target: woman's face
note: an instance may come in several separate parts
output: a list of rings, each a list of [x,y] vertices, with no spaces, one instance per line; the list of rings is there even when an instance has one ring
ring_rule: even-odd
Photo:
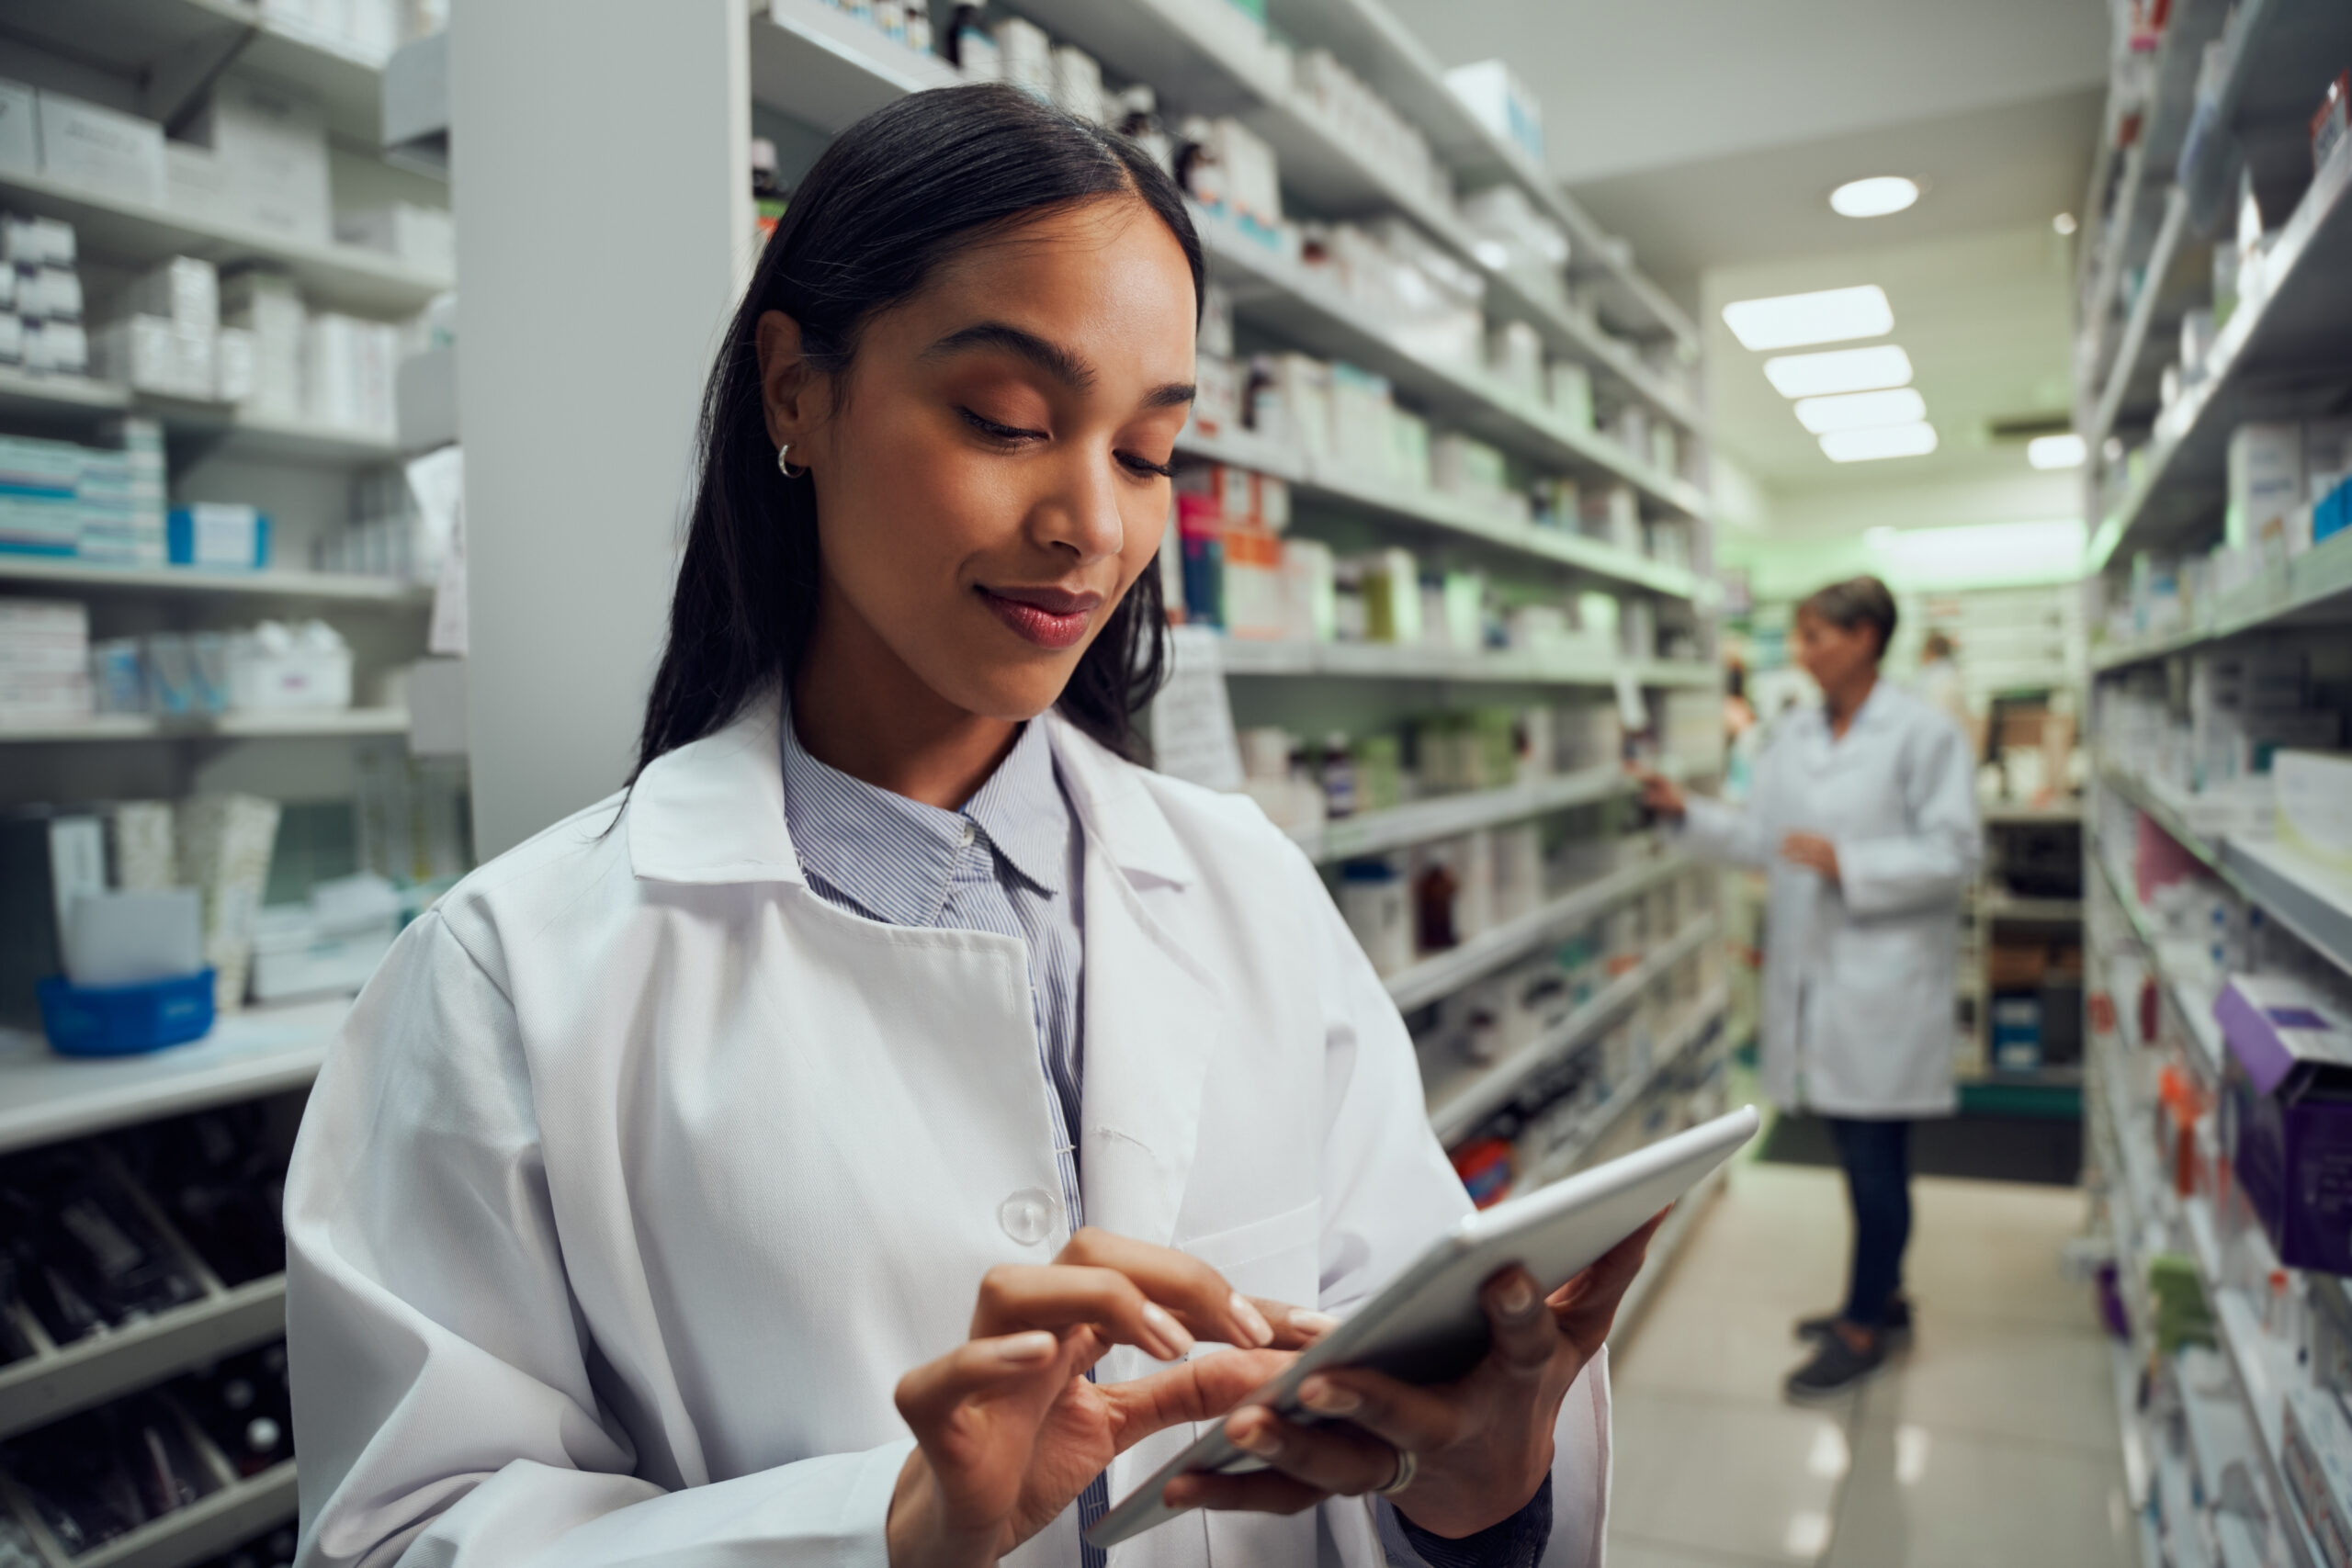
[[[1870,625],[1859,622],[1851,628],[1842,628],[1818,615],[1801,612],[1796,618],[1797,660],[1802,668],[1826,691],[1842,687],[1877,661],[1877,633]]]
[[[915,297],[871,319],[840,384],[812,372],[799,357],[798,326],[779,311],[762,318],[759,343],[769,432],[816,485],[821,563],[820,640],[829,616],[855,623],[850,646],[879,646],[953,707],[992,718],[1023,721],[1050,707],[1136,577],[1152,565],[1170,509],[1171,448],[1193,400],[1195,302],[1192,273],[1175,236],[1139,201],[1110,198],[1052,215],[956,256]]]

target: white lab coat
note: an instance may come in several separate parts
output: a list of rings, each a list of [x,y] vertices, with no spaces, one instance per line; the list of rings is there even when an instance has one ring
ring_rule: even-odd
[[[1774,724],[1744,808],[1691,797],[1681,837],[1691,850],[1770,872],[1761,1040],[1764,1088],[1776,1103],[1843,1117],[1887,1119],[1950,1115],[1957,1103],[1951,1076],[1961,898],[1982,853],[1968,740],[1949,716],[1881,679],[1854,716],[1845,738],[1834,740],[1819,706],[1792,711]],[[1836,844],[1841,876],[1838,886],[1781,859],[1778,844],[1792,830],[1819,834]]]
[[[1022,943],[999,934],[885,926],[833,908],[807,887],[786,828],[775,704],[647,767],[632,794],[580,813],[480,870],[407,931],[361,998],[316,1084],[287,1186],[289,1329],[306,1568],[884,1563],[887,1503],[911,1441],[891,1402],[899,1376],[964,1340],[981,1274],[999,1262],[1048,1262],[1067,1238]],[[1084,833],[1085,1088],[1080,1143],[1085,1217],[1098,1227],[1193,1252],[1247,1292],[1343,1312],[1469,1208],[1429,1123],[1409,1036],[1307,861],[1250,806],[1135,768],[1051,717],[1052,743]],[[1380,1562],[1371,1505],[1339,1499],[1300,1517],[1194,1513],[1113,1551],[1118,1568]],[[1559,1426],[1552,1564],[1600,1562],[1610,1450],[1606,1362],[1597,1359],[1568,1396]],[[1137,1445],[1111,1468],[1114,1501],[1190,1438],[1181,1427]],[[1007,1561],[1075,1568],[1075,1506]],[[1153,1364],[1120,1348],[1100,1375],[1123,1381]]]

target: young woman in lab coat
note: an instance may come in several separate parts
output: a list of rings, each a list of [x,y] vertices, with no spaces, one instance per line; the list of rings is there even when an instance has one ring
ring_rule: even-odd
[[[1792,711],[1774,724],[1744,809],[1690,796],[1662,776],[1644,777],[1646,804],[1680,824],[1689,848],[1770,872],[1761,1041],[1765,1088],[1779,1105],[1813,1110],[1828,1120],[1844,1166],[1855,1225],[1848,1296],[1840,1311],[1797,1325],[1816,1352],[1785,1384],[1792,1400],[1836,1398],[1882,1367],[1891,1340],[1909,1332],[1909,1303],[1901,1292],[1902,1258],[1911,1228],[1906,1143],[1912,1120],[1951,1114],[1956,1104],[1951,1072],[1961,893],[1975,873],[1980,842],[1969,741],[1950,716],[1880,678],[1879,665],[1897,622],[1894,598],[1881,581],[1865,576],[1826,587],[1802,603],[1795,618],[1796,658],[1824,694],[1820,707]]]
[[[1169,1487],[1193,1512],[1116,1550],[1121,1564],[1599,1563],[1608,1464],[1605,1334],[1648,1231],[1546,1298],[1522,1269],[1487,1282],[1494,1349],[1461,1383],[1420,1390],[1353,1370],[1309,1380],[1312,1429],[1237,1402],[1469,1209],[1429,1123],[1402,1021],[1304,857],[1249,804],[1138,767],[1130,720],[1156,678],[1163,618],[1154,564],[1193,388],[1203,256],[1176,187],[1137,146],[1002,87],[915,96],[845,131],[797,191],[726,335],[704,404],[700,479],[633,784],[484,866],[410,928],[362,998],[316,1085],[288,1181],[288,1333],[300,1445],[304,1565],[988,1564],[1101,1562],[1078,1531],[1215,1419],[1269,1468]]]

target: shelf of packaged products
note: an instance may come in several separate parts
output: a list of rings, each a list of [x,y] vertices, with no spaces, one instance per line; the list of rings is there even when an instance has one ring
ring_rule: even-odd
[[[2335,0],[2242,0],[2221,40],[2222,51],[2210,101],[2200,100],[2181,158],[2180,177],[2190,196],[2192,222],[2209,231],[2225,221],[2250,145],[2258,160],[2283,142],[2299,153],[2326,85],[2342,67],[2352,44],[2352,16]]]
[[[404,708],[365,707],[336,710],[236,710],[208,716],[161,716],[143,714],[98,714],[81,719],[21,722],[0,719],[0,743],[65,743],[256,739],[295,739],[406,735],[411,725]]]
[[[2234,427],[2247,419],[2281,412],[2278,389],[2256,386],[2267,369],[2305,378],[2312,367],[2341,367],[2352,358],[2352,293],[2340,287],[2352,260],[2352,141],[2339,143],[2274,238],[2258,269],[2269,287],[2258,296],[2243,298],[2216,335],[2206,357],[2206,371],[2156,421],[2142,476],[2092,541],[2089,566],[2096,572],[2115,557],[2168,538],[2197,522],[2217,520],[2228,443]],[[2339,389],[2344,378],[2339,367],[2327,386]]]
[[[2196,1048],[2194,1057],[2208,1082],[2218,1082],[2227,1048],[2219,1024],[2212,1015],[2212,997],[2200,986],[2192,986],[2177,971],[2177,964],[2167,961],[2165,945],[2149,927],[2144,911],[2109,869],[2104,855],[2095,851],[2087,856],[2098,866],[2100,881],[2113,898],[2157,979],[2159,995],[2174,1010],[2185,1032]]]
[[[1223,671],[1230,676],[1308,676],[1588,686],[1613,686],[1623,672],[1640,687],[1710,687],[1720,678],[1713,666],[1696,660],[1620,661],[1589,656],[1539,654],[1523,651],[1456,652],[1409,645],[1227,637],[1221,644]]]
[[[1527,1186],[1538,1189],[1575,1173],[1628,1114],[1647,1100],[1663,1077],[1706,1034],[1724,1011],[1728,998],[1727,989],[1718,986],[1688,1005],[1654,1047],[1651,1062],[1590,1110],[1572,1135],[1544,1156],[1530,1173]]]
[[[2145,1500],[2147,1496],[2145,1447],[2140,1436],[2136,1407],[2139,1373],[2129,1348],[2120,1341],[2109,1340],[2109,1348],[2111,1373],[2117,1391],[2118,1409],[2125,1457],[2128,1495],[2135,1521],[2135,1536],[2139,1544],[2141,1568],[2166,1568],[2160,1539]]]
[[[1318,864],[1375,854],[1609,799],[1630,791],[1635,786],[1622,766],[1607,765],[1494,789],[1465,792],[1328,821],[1316,828],[1293,831],[1292,836]],[[1683,771],[1670,761],[1660,762],[1660,771],[1679,777]]]
[[[1272,150],[1283,186],[1316,213],[1350,214],[1389,209],[1402,213],[1480,274],[1503,313],[1529,321],[1555,351],[1585,363],[1687,429],[1700,428],[1694,407],[1589,319],[1480,256],[1478,243],[1446,199],[1394,174],[1347,139],[1290,80],[1284,54],[1268,43],[1263,30],[1218,0],[1024,0],[1019,8],[1056,35],[1091,51],[1118,76],[1150,83],[1170,111],[1238,114]],[[1416,70],[1394,46],[1409,39],[1400,27],[1374,21],[1371,32],[1357,31],[1423,85],[1411,107],[1390,102],[1428,130],[1417,109],[1441,111],[1451,127],[1467,128],[1491,155],[1479,161],[1506,168],[1570,234],[1572,265],[1599,272],[1620,311],[1673,336],[1687,352],[1697,351],[1696,329],[1663,292],[1634,270],[1581,209],[1521,155],[1513,156],[1463,107],[1430,64]],[[1346,10],[1369,20],[1374,6],[1317,6],[1331,20]]]
[[[2085,440],[2091,448],[2099,447],[2115,426],[2126,397],[2139,375],[2158,306],[2165,295],[2165,283],[2186,232],[2187,196],[2177,186],[2169,186],[2163,197],[2163,211],[2145,266],[2145,273],[2132,307],[2094,409],[2084,429]]]
[[[1472,112],[1444,80],[1442,67],[1424,44],[1378,0],[1273,0],[1270,18],[1286,33],[1329,48],[1428,138],[1440,158],[1456,172],[1478,178],[1499,171],[1531,198],[1537,209],[1566,231],[1572,245],[1571,271],[1591,271],[1616,297],[1611,301],[1638,332],[1663,332],[1695,352],[1699,340],[1694,323],[1663,291],[1623,259],[1589,214],[1569,197],[1559,182],[1521,146],[1497,134]]]
[[[425,609],[432,602],[431,586],[387,577],[273,570],[244,572],[187,567],[121,567],[77,560],[0,554],[0,584],[26,584],[90,592],[141,594],[187,594],[325,602],[408,609]]]
[[[188,1305],[59,1348],[48,1348],[29,1359],[0,1366],[0,1439],[153,1384],[176,1373],[280,1337],[284,1332],[285,1278],[281,1273],[217,1291]]]
[[[2132,773],[2104,760],[2098,769],[2102,780],[2201,863],[2279,922],[2320,955],[2352,973],[2352,877],[2297,863],[2269,841],[2230,837],[2214,841],[2192,829],[2171,804]]]
[[[772,0],[752,6],[750,71],[753,100],[831,134],[898,99],[919,91],[959,85],[964,78],[948,62],[891,39],[876,26],[818,0]]]
[[[1645,459],[1595,431],[1575,428],[1532,400],[1512,393],[1476,367],[1428,357],[1402,340],[1371,310],[1318,282],[1305,266],[1196,205],[1193,209],[1212,273],[1232,294],[1237,312],[1316,354],[1343,361],[1386,378],[1396,388],[1423,403],[1441,424],[1453,424],[1552,470],[1623,481],[1668,513],[1704,518],[1710,503],[1696,485],[1652,468]]]
[[[1692,868],[1693,863],[1682,855],[1670,853],[1645,857],[1588,883],[1523,916],[1504,922],[1453,948],[1432,954],[1385,978],[1385,987],[1400,1010],[1408,1011],[1438,999],[1532,952],[1559,933],[1591,919],[1664,880]]]
[[[2184,1226],[2192,1238],[2191,1253],[2208,1296],[2222,1350],[2233,1371],[2258,1441],[2259,1472],[2288,1527],[2289,1546],[2304,1568],[2322,1568],[2330,1561],[2318,1546],[2286,1480],[2284,1417],[2287,1390],[2309,1374],[2263,1328],[2241,1292],[2224,1287],[2220,1271],[2220,1254],[2209,1207],[2200,1195],[2181,1200]]]
[[[23,40],[59,47],[82,65],[94,65],[137,81],[149,96],[145,112],[168,119],[204,85],[211,73],[231,64],[300,88],[322,104],[330,130],[339,139],[373,148],[379,141],[381,56],[341,38],[306,29],[285,15],[289,6],[266,15],[261,6],[234,0],[75,0],[74,5],[28,7],[10,26]]]
[[[2106,368],[2104,339],[2112,320],[2110,308],[2124,277],[2140,269],[2147,247],[2154,241],[2155,223],[2142,207],[2170,182],[2192,118],[2197,77],[2204,46],[2220,32],[2228,0],[2177,0],[2156,48],[2149,99],[2140,112],[2137,140],[2116,153],[2123,159],[2114,211],[2104,246],[2085,245],[2082,265],[2087,269],[2096,249],[2099,271],[2080,315],[2092,337],[2094,355],[2089,369],[2097,376]],[[2097,223],[2100,211],[2096,202],[2085,209],[2086,220]],[[2156,283],[2159,268],[2146,268],[2147,285]]]
[[[0,1027],[0,1153],[304,1087],[311,1081],[350,1008],[347,998],[337,998],[224,1014],[202,1040],[142,1055],[110,1058],[74,1058],[53,1054],[37,1031]]]
[[[2160,637],[2141,639],[2095,649],[2090,662],[2094,673],[2105,673],[2253,632],[2352,620],[2352,532],[2324,540],[2280,568],[2273,569],[2215,602],[2198,626]]]
[[[1693,571],[1592,539],[1567,528],[1542,526],[1500,515],[1464,498],[1368,479],[1336,461],[1307,457],[1245,431],[1208,435],[1189,425],[1175,443],[1180,452],[1281,478],[1291,486],[1295,502],[1326,502],[1468,537],[1483,544],[1576,569],[1589,574],[1686,600],[1705,596],[1709,588]]]
[[[312,306],[391,317],[413,313],[455,285],[454,279],[357,246],[309,242],[191,214],[10,169],[0,173],[0,207],[74,223],[82,249],[129,263],[153,263],[184,253],[222,264],[253,257],[277,264],[291,276]]]
[[[295,1515],[298,1505],[295,1461],[288,1460],[250,1477],[232,1481],[209,1495],[83,1554],[73,1556],[20,1501],[17,1512],[41,1555],[42,1568],[184,1568],[236,1545]]]
[[[390,462],[401,456],[401,448],[391,434],[239,412],[231,406],[144,394],[115,383],[84,377],[37,375],[0,366],[0,412],[52,425],[102,413],[133,413],[155,418],[174,435],[211,441],[223,455],[343,466]]]
[[[1608,982],[1562,1021],[1522,1049],[1494,1064],[1461,1062],[1429,1083],[1430,1120],[1441,1141],[1452,1145],[1507,1103],[1530,1077],[1593,1041],[1603,1028],[1672,969],[1715,934],[1717,921],[1710,915],[1695,919],[1629,970]]]

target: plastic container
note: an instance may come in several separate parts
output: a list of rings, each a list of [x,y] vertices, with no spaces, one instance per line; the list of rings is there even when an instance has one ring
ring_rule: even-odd
[[[214,971],[209,967],[192,974],[137,985],[82,988],[59,976],[39,980],[37,992],[47,1039],[58,1054],[77,1056],[108,1056],[143,1054],[203,1037],[214,1022]]]

